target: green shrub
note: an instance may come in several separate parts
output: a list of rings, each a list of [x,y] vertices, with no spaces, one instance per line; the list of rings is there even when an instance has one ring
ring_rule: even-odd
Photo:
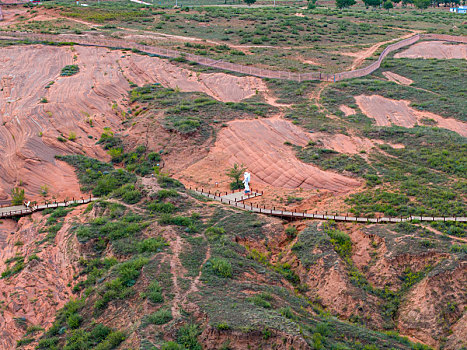
[[[80,325],[82,321],[82,316],[77,313],[72,313],[74,314],[70,314],[67,318],[67,325],[72,329],[78,328]]]
[[[282,307],[284,308],[280,308],[279,311],[281,315],[289,319],[294,319],[295,317],[295,316],[291,308],[289,307]]]
[[[209,261],[216,275],[226,278],[231,278],[233,273],[231,263],[226,260],[222,258],[211,258]]]
[[[121,263],[118,267],[118,275],[120,279],[122,284],[127,286],[131,286],[135,283],[137,278],[139,277],[141,268],[149,262],[149,259],[140,257],[139,258]]]
[[[17,348],[22,346],[25,345],[32,343],[35,339],[31,337],[25,337],[27,338],[23,338],[19,340],[17,340],[17,342],[16,346]]]
[[[263,293],[259,294],[257,294],[254,296],[250,298],[248,298],[249,301],[258,306],[261,307],[269,309],[272,307],[271,303],[267,300],[271,300],[270,296]]]
[[[103,342],[99,343],[94,349],[95,350],[110,350],[115,348],[126,339],[126,337],[124,333],[120,331],[117,331],[110,333]]]
[[[188,227],[193,225],[193,223],[192,219],[188,217],[178,216],[173,216],[169,214],[164,214],[160,216],[159,222],[160,224],[173,225],[184,226]]]
[[[148,238],[138,243],[138,250],[140,253],[149,252],[158,252],[162,251],[163,247],[168,246],[168,243],[161,237],[158,237],[154,238]]]
[[[285,231],[286,234],[289,239],[292,239],[296,237],[297,233],[298,232],[296,227],[294,226],[290,226],[286,228]]]
[[[153,212],[157,212],[162,213],[169,214],[174,212],[176,208],[172,203],[162,203],[152,202],[147,205],[147,209]]]
[[[11,190],[12,201],[11,202],[13,206],[19,205],[23,205],[23,204],[25,200],[25,193],[24,189],[21,189],[16,187]]]
[[[38,345],[36,349],[40,350],[45,349],[57,349],[56,345],[58,344],[59,340],[59,338],[57,337],[49,337],[51,338],[41,339],[38,343]]]
[[[63,67],[61,71],[61,76],[71,76],[78,73],[79,71],[79,67],[76,65],[68,65],[64,67]]]
[[[231,329],[230,325],[228,323],[225,322],[219,323],[214,326],[219,330],[227,330]]]
[[[165,324],[172,320],[172,315],[171,310],[163,308],[165,309],[160,309],[154,313],[151,314],[147,316],[145,322],[157,325],[160,325]]]
[[[206,229],[205,233],[208,239],[212,241],[217,239],[224,234],[225,234],[225,229],[221,227],[213,226],[212,226],[207,229]]]
[[[122,198],[123,202],[127,204],[135,204],[139,202],[141,200],[142,196],[141,192],[136,189],[135,188],[134,184],[125,184],[118,189],[113,192],[113,195],[116,197]]]
[[[156,194],[156,199],[159,201],[161,201],[167,198],[171,197],[175,197],[179,196],[179,194],[176,190],[172,189],[166,190],[168,189],[161,189],[163,190],[159,190]]]
[[[194,324],[186,324],[181,327],[178,331],[177,342],[188,350],[203,350],[197,338],[200,333],[201,333],[198,325]]]
[[[161,350],[185,350],[185,348],[183,346],[176,343],[172,341],[168,342],[163,345],[162,344]]]
[[[453,244],[451,247],[451,252],[460,253],[462,253],[467,254],[467,244]]]
[[[163,295],[162,294],[162,290],[158,282],[157,281],[153,281],[148,287],[147,293],[145,295],[151,302],[156,303],[160,303],[164,301]]]

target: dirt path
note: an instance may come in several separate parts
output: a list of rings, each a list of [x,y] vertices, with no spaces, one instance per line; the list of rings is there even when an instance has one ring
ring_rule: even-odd
[[[316,86],[316,87],[309,96],[310,101],[314,101],[314,104],[320,108],[321,109],[325,109],[325,107],[320,103],[321,95],[324,90],[330,83],[328,82],[321,82],[321,83]]]
[[[172,301],[171,311],[174,318],[180,317],[180,309],[183,296],[182,295],[180,286],[178,284],[178,277],[184,274],[182,265],[179,257],[182,250],[182,242],[180,236],[177,234],[175,240],[170,240],[170,247],[172,251],[172,254],[170,258],[170,266],[172,278],[173,287],[172,292],[174,293],[174,297]]]
[[[420,31],[411,31],[411,32],[401,37],[377,43],[373,45],[369,48],[365,50],[355,53],[340,53],[348,56],[356,57],[355,58],[351,65],[349,70],[354,70],[361,66],[366,59],[369,58],[383,45],[406,39],[416,34],[420,33]]]
[[[424,226],[419,224],[415,225],[424,228],[425,228],[431,232],[439,236],[446,236],[451,238],[452,239],[464,242],[465,243],[467,243],[467,238],[459,237],[451,235],[445,234],[428,225]]]
[[[186,303],[189,295],[198,291],[198,287],[202,273],[202,268],[207,262],[211,257],[211,250],[209,244],[207,247],[206,256],[201,265],[200,266],[200,270],[198,274],[195,279],[191,283],[189,288],[185,294],[184,294],[182,299],[182,303]]]

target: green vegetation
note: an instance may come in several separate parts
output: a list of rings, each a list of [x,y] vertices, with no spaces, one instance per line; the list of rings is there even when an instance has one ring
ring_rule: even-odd
[[[36,349],[44,350],[48,349],[50,350],[57,349],[59,346],[64,349],[81,349],[108,350],[116,348],[122,342],[127,338],[122,331],[115,331],[110,328],[99,323],[93,324],[87,326],[81,325],[82,315],[79,313],[83,310],[84,304],[83,300],[77,300],[72,300],[65,305],[59,312],[53,325],[46,333],[44,337],[40,340]],[[58,337],[68,328],[66,338],[62,339]]]
[[[370,168],[369,164],[359,155],[354,155],[340,154],[334,150],[315,147],[317,146],[313,144],[305,147],[301,147],[295,146],[297,153],[297,157],[301,160],[307,163],[313,163],[326,170],[331,169],[341,172],[349,172],[353,174],[362,176],[370,172],[374,174],[374,170]]]
[[[277,1],[277,7],[265,6],[251,8],[247,6],[223,7],[210,7],[201,5],[225,5],[225,0],[185,1],[182,9],[172,9],[173,3],[167,0],[163,0],[155,6],[143,6],[116,1],[108,3],[91,2],[89,7],[78,7],[62,1],[48,6],[58,7],[62,15],[104,25],[94,29],[110,34],[122,26],[130,29],[158,32],[174,35],[197,37],[206,41],[182,45],[178,42],[168,43],[173,48],[198,55],[242,64],[295,71],[321,71],[332,72],[341,71],[351,65],[351,57],[336,53],[335,46],[352,44],[348,51],[358,51],[364,45],[370,46],[378,42],[403,36],[411,30],[421,29],[436,32],[458,34],[466,33],[462,18],[453,16],[445,11],[420,12],[410,8],[398,8],[397,17],[388,11],[368,11],[360,4],[344,10],[321,5],[309,0],[307,9],[301,4],[281,6],[281,1]],[[338,1],[337,7],[344,8],[353,5],[353,1]],[[255,46],[241,51],[228,44]],[[50,29],[44,26],[43,30],[69,31],[73,28],[64,28]],[[368,6],[379,6],[381,0],[375,0]],[[297,11],[304,16],[296,16]],[[83,30],[80,26],[74,30]]]
[[[98,196],[102,196],[107,195],[116,190],[125,184],[136,182],[136,176],[122,169],[114,169],[111,164],[106,163],[80,155],[70,155],[68,156],[58,156],[55,158],[62,160],[75,167],[83,191],[92,191],[93,195]]]
[[[68,65],[64,67],[63,67],[60,74],[62,76],[71,76],[76,74],[79,72],[79,68],[78,65]]]
[[[25,200],[25,193],[24,189],[18,188],[16,187],[11,190],[11,196],[12,198],[11,203],[13,206],[22,205],[24,205],[23,204]]]
[[[429,60],[404,58],[400,59],[389,58],[384,60],[380,70],[381,72],[390,71],[408,78],[414,81],[408,88],[394,83],[381,83],[375,80],[368,88],[369,90],[378,83],[378,93],[390,98],[411,100],[412,107],[419,110],[432,112],[448,118],[455,118],[461,120],[467,121],[467,107],[461,101],[466,91],[465,87],[461,82],[467,78],[467,63],[463,60],[452,59],[448,60],[431,59]],[[451,79],[454,74],[459,79]]]
[[[352,6],[356,4],[356,1],[354,0],[336,0],[336,7],[340,8],[341,9],[346,8]]]
[[[230,189],[232,190],[243,189],[244,187],[240,178],[244,175],[243,174],[246,170],[246,169],[243,165],[239,165],[235,163],[232,168],[228,169],[227,173],[225,174],[233,180],[230,184]]]
[[[24,259],[26,259],[22,256],[17,254],[15,257],[6,260],[5,263],[7,265],[7,269],[2,272],[1,277],[3,279],[7,278],[20,272],[24,269],[25,265]],[[12,266],[9,265],[12,263],[16,263]]]
[[[158,282],[157,281],[153,281],[149,286],[147,292],[143,295],[145,296],[153,303],[160,303],[164,301],[163,295],[162,294],[162,290]]]
[[[229,278],[232,277],[232,267],[230,263],[226,260],[221,258],[213,258],[208,262],[212,267],[212,268],[217,275],[225,278]]]
[[[160,309],[154,313],[148,315],[145,321],[146,322],[150,324],[160,325],[165,324],[172,320],[172,314],[170,310],[166,309]]]
[[[115,135],[108,127],[102,134],[100,139],[97,143],[102,145],[103,148],[111,155],[113,163],[120,163],[124,165],[127,171],[132,172],[138,175],[143,176],[150,174],[157,168],[157,166],[161,159],[160,154],[155,152],[148,152],[146,146],[140,145],[136,147],[134,151],[130,152],[125,152],[123,142],[119,135]]]
[[[134,184],[126,184],[112,192],[112,196],[119,198],[121,198],[124,203],[129,204],[133,204],[137,203],[141,200],[142,196],[141,192],[140,191],[136,189]]]
[[[231,120],[245,118],[245,113],[249,116],[260,116],[264,117],[276,109],[275,108],[262,102],[257,102],[254,98],[237,103],[230,102],[224,103],[215,100],[202,93],[188,93],[162,87],[158,84],[153,84],[131,90],[130,97],[131,102],[140,102],[145,108],[145,113],[149,115],[163,110],[165,115],[164,122],[164,126],[167,130],[184,134],[192,134],[196,133],[196,138],[192,141],[198,145],[213,135],[213,127],[219,128],[221,123]]]

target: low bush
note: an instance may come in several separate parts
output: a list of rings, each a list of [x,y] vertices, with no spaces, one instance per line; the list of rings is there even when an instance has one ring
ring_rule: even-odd
[[[63,67],[61,71],[61,76],[71,76],[78,73],[79,72],[79,68],[78,65],[66,65],[68,66]]]
[[[136,189],[134,185],[135,184],[125,184],[118,189],[112,192],[112,195],[116,197],[120,198],[127,204],[135,204],[139,202],[141,200],[142,196],[141,192]]]
[[[230,262],[225,259],[221,258],[211,258],[208,263],[210,263],[216,275],[217,275],[224,278],[231,278],[233,273],[232,267],[230,263]]]
[[[157,281],[153,281],[148,287],[147,292],[143,294],[146,297],[153,303],[162,303],[164,300],[162,293],[162,289]]]
[[[169,245],[168,244],[163,237],[157,237],[155,238],[148,238],[138,243],[138,250],[140,253],[151,252],[151,253],[158,252],[162,251],[164,247]]]
[[[163,308],[147,316],[144,322],[152,324],[159,325],[165,324],[172,320],[172,314],[170,310],[165,308]]]
[[[187,324],[183,326],[178,330],[177,339],[177,343],[183,346],[187,349],[194,350],[202,350],[202,347],[197,338],[201,332],[198,325],[194,324]]]

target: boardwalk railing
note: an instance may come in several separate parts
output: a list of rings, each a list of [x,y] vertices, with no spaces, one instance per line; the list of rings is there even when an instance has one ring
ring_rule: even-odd
[[[99,199],[99,198],[90,197],[88,198],[82,198],[78,200],[64,201],[56,202],[58,201],[50,202],[46,202],[40,205],[35,205],[27,207],[28,206],[16,206],[4,207],[0,208],[0,218],[8,218],[16,216],[22,216],[30,214],[34,212],[50,208],[67,207],[74,204],[86,204]]]
[[[189,61],[195,62],[201,65],[263,78],[268,78],[297,81],[317,80],[322,81],[337,81],[365,76],[372,73],[379,68],[384,58],[390,53],[403,47],[408,46],[413,44],[421,39],[450,41],[463,43],[467,42],[467,37],[461,37],[437,34],[418,34],[408,38],[387,46],[380,55],[377,61],[364,68],[333,74],[318,72],[294,73],[287,71],[278,71],[258,68],[251,66],[246,66],[209,58],[179,51],[162,48],[140,44],[132,41],[105,37],[101,35],[92,35],[82,36],[74,34],[62,34],[58,35],[48,34],[39,34],[19,32],[0,32],[0,40],[23,40],[36,41],[42,43],[65,43],[85,46],[102,47],[117,49],[127,49],[136,50],[142,53],[157,56],[171,58],[183,58]]]
[[[327,213],[323,214],[291,211],[267,208],[263,206],[251,204],[246,204],[242,202],[230,200],[216,194],[207,193],[197,189],[193,190],[197,193],[212,199],[232,206],[241,209],[252,212],[270,215],[280,217],[287,217],[301,219],[311,219],[328,220],[354,222],[369,223],[395,223],[415,221],[444,221],[467,222],[467,217],[455,217],[433,216],[420,216],[398,217],[384,217],[378,218],[358,217],[347,215],[329,214]]]

